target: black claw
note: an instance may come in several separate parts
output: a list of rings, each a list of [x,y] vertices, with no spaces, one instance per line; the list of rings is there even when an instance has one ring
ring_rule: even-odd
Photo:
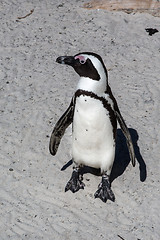
[[[78,191],[80,189],[84,189],[85,184],[82,182],[82,179],[80,179],[80,175],[78,171],[74,169],[72,175],[71,179],[69,180],[65,188],[65,192],[69,190],[70,190],[74,193]]]
[[[106,175],[102,177],[102,182],[99,184],[98,189],[95,194],[94,193],[95,198],[99,198],[104,202],[106,202],[108,199],[114,202],[115,201],[115,197],[113,192],[112,192],[108,176],[106,178]]]

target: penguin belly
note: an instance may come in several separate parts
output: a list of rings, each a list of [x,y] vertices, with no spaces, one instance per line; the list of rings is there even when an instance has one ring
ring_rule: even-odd
[[[107,109],[103,105],[101,101],[88,96],[80,95],[82,96],[77,97],[76,100],[73,123],[72,152],[73,159],[75,163],[101,169],[101,173],[106,171],[109,175],[114,161],[115,153],[115,141],[113,135],[113,127],[111,123],[109,113]]]

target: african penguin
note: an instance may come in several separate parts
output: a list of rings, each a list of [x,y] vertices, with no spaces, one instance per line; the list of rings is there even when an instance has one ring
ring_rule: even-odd
[[[72,99],[69,107],[56,124],[51,135],[49,149],[51,154],[55,155],[66,128],[72,123],[72,159],[74,163],[73,171],[72,175],[65,188],[65,191],[71,190],[74,193],[80,189],[84,189],[84,185],[81,171],[84,166],[87,166],[100,169],[102,176],[101,182],[98,186],[98,189],[95,193],[95,198],[100,198],[104,203],[109,199],[114,202],[115,196],[111,189],[111,185],[109,179],[115,156],[115,146],[117,126],[117,119],[121,127],[124,135],[125,135],[132,163],[135,167],[135,156],[132,142],[130,134],[120,112],[116,101],[108,84],[108,76],[106,68],[101,57],[95,53],[89,52],[83,52],[72,56],[64,56],[58,57],[56,61],[59,63],[69,65],[73,67],[80,77],[75,94]]]

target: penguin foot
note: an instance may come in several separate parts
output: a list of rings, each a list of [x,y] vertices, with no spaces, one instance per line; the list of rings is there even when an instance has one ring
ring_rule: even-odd
[[[80,189],[84,189],[85,184],[82,182],[83,178],[81,174],[80,176],[78,169],[76,167],[73,171],[71,178],[68,182],[65,188],[65,192],[69,190],[70,190],[74,193],[78,191]]]
[[[115,197],[113,191],[111,190],[111,186],[109,180],[109,176],[105,174],[105,175],[102,176],[102,180],[98,187],[98,189],[95,193],[95,195],[94,193],[95,198],[99,198],[104,202],[108,201],[106,200],[108,199],[114,202],[115,201]]]

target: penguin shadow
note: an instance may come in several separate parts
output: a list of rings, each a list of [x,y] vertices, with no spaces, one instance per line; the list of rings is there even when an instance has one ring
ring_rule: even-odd
[[[118,128],[117,133],[116,146],[115,159],[110,177],[110,181],[112,182],[118,177],[123,174],[127,167],[130,162],[130,158],[126,142],[126,140],[120,128],[119,130]],[[145,162],[140,152],[140,149],[138,145],[138,141],[139,137],[137,132],[135,129],[129,128],[129,130],[132,140],[134,148],[136,159],[136,165],[138,161],[140,173],[140,181],[143,182],[146,180],[147,175],[147,171]]]
[[[120,128],[117,131],[116,145],[115,158],[110,177],[110,181],[111,183],[117,178],[121,175],[123,174],[127,167],[130,162],[130,158],[126,142],[126,140]],[[144,182],[146,180],[147,174],[146,165],[140,152],[140,149],[138,145],[138,141],[139,137],[137,131],[134,129],[130,128],[129,131],[132,139],[135,152],[136,160],[137,160],[139,164],[140,176],[140,181]],[[82,175],[88,173],[98,176],[101,176],[100,169],[96,169],[88,166],[84,166],[81,170],[81,173]],[[67,169],[73,163],[72,159],[64,165],[61,169],[61,171],[63,171]]]

